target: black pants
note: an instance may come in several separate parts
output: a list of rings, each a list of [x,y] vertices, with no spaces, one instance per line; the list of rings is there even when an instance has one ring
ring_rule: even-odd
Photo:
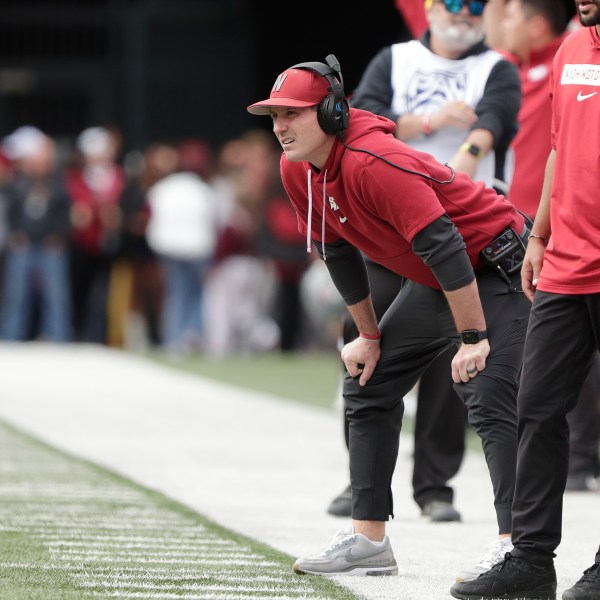
[[[431,363],[419,381],[414,436],[414,456],[412,481],[414,501],[422,508],[429,502],[436,500],[453,503],[454,491],[447,483],[459,470],[465,452],[465,437],[466,411],[465,407],[453,388],[451,376],[451,362],[456,350],[453,345]],[[405,280],[399,275],[376,263],[366,259],[367,268],[374,308],[379,321],[399,292]],[[348,343],[358,336],[358,332],[352,319],[348,313],[343,322],[343,342]],[[349,446],[349,422],[344,413],[344,428],[346,445]]]
[[[514,555],[547,562],[552,560],[556,548],[561,541],[563,496],[567,477],[569,457],[569,430],[567,415],[575,406],[600,344],[600,294],[582,295],[560,295],[537,291],[534,299],[524,352],[523,376],[518,397],[519,439],[516,486],[513,507],[513,531]],[[600,547],[596,558],[600,562]]]
[[[367,386],[360,386],[358,380],[346,374],[344,381],[344,396],[349,423],[349,445],[353,519],[386,521],[393,515],[392,478],[396,464],[404,405],[403,398],[412,388],[435,358],[460,341],[444,293],[407,281],[379,323],[382,333],[381,358]],[[468,410],[468,419],[481,438],[492,482],[499,532],[504,533],[511,531],[511,506],[514,490],[517,438],[516,400],[530,303],[522,293],[513,291],[492,271],[483,269],[476,277],[485,314],[491,350],[485,369],[471,381],[453,385]],[[519,275],[515,275],[513,285],[520,289]]]

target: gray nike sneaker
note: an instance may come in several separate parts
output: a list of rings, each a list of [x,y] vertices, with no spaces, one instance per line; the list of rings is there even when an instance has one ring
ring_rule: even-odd
[[[351,529],[339,530],[326,547],[316,556],[297,559],[293,566],[295,573],[327,576],[334,575],[369,575],[373,576],[398,575],[398,570],[389,539],[386,535],[382,542],[373,542],[361,534],[355,534]]]

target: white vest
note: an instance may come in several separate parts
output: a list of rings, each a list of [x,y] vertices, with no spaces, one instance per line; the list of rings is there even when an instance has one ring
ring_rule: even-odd
[[[459,60],[445,59],[428,50],[420,41],[414,40],[409,42],[391,45],[392,55],[391,83],[394,91],[391,108],[399,114],[411,113],[419,115],[430,114],[451,101],[463,101],[474,109],[483,95],[490,72],[502,57],[499,53],[491,50]],[[447,127],[429,136],[421,135],[413,138],[408,142],[411,147],[432,154],[438,161],[445,163],[449,161],[466,138],[469,130],[451,127]],[[479,163],[475,179],[483,181],[489,186],[493,185],[495,173],[495,155],[491,150]]]

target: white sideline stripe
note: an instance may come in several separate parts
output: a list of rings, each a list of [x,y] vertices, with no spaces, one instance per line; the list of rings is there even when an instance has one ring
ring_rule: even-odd
[[[185,559],[152,559],[141,557],[136,557],[135,562],[144,564],[146,563],[169,564],[198,565],[217,565],[240,566],[280,567],[277,563],[268,560],[250,561],[235,559],[220,560],[200,559],[195,560]],[[123,563],[122,557],[118,559],[102,556],[81,554],[79,555],[74,554],[70,556],[56,556],[55,558],[64,562],[75,561],[94,561],[104,563]]]
[[[67,531],[72,532],[75,527],[69,527],[67,522],[59,523],[55,526],[47,524],[38,524],[29,526],[26,524],[4,524],[0,525],[0,532],[12,532],[16,533],[27,532],[33,532],[37,535],[42,536],[49,536],[59,535]],[[100,531],[104,532],[115,530],[121,532],[124,527],[119,524],[108,523],[100,526],[92,524],[78,523],[76,527],[76,531],[85,530],[89,532]],[[161,534],[164,534],[164,529],[144,528],[141,532],[154,531],[160,531]],[[68,533],[70,538],[73,534]],[[173,536],[177,536],[176,531]],[[205,539],[209,539],[207,534]],[[171,529],[176,530],[173,526]],[[134,530],[137,528],[130,528]]]
[[[98,520],[91,517],[94,512],[107,511],[105,507],[89,507],[85,510],[66,505],[55,504],[56,508],[56,515],[61,523],[66,521],[60,521],[61,517],[65,518],[72,515],[71,523],[88,522],[92,525],[101,526],[107,522],[114,524],[125,525],[129,524],[129,529],[160,529],[166,527],[177,529],[171,521],[165,521],[139,518],[116,514],[112,518],[108,517],[102,518],[106,520]],[[18,523],[29,522],[34,523],[38,521],[45,522],[51,518],[51,514],[38,512],[36,508],[24,503],[19,503],[20,509],[30,511],[30,514],[25,515],[15,514],[14,511],[8,510],[4,507],[0,508],[0,514],[4,518],[8,518]],[[52,501],[51,499],[45,504],[47,505]],[[189,525],[183,528],[188,529]]]
[[[4,483],[0,485],[0,496],[6,496],[23,497],[32,496],[52,499],[56,498],[68,501],[82,499],[93,499],[101,501],[108,500],[116,500],[130,502],[135,501],[141,504],[144,498],[140,493],[131,494],[117,489],[100,491],[93,489],[78,489],[58,484],[52,484],[42,485],[38,483],[20,485]]]
[[[254,586],[248,585],[236,585],[229,582],[229,585],[220,585],[210,584],[204,585],[200,583],[183,585],[170,583],[161,584],[143,583],[118,582],[106,581],[100,582],[82,581],[79,585],[89,588],[102,586],[108,589],[109,593],[111,589],[128,588],[135,588],[144,590],[165,591],[173,590],[200,591],[219,591],[250,592],[275,592],[283,586],[272,586],[258,585]],[[289,593],[308,594],[312,595],[314,590],[309,587],[298,586],[291,582],[286,586],[293,589],[284,590]]]
[[[132,593],[115,591],[116,592],[91,592],[96,596],[115,598],[142,598],[172,600],[170,599],[181,600],[248,600],[248,596],[244,595],[232,594],[228,591],[226,596],[214,593],[210,594],[194,595],[186,594],[184,597],[179,594],[173,594],[137,592]],[[275,595],[262,595],[255,600],[299,600],[300,596],[296,595],[283,595],[277,594]],[[329,600],[327,597],[319,596],[311,596],[312,600]]]
[[[200,574],[196,571],[191,570],[186,573],[179,573],[175,570],[160,569],[162,573],[153,574],[154,569],[144,569],[144,573],[137,575],[129,575],[122,573],[115,572],[111,569],[101,568],[94,569],[94,573],[87,572],[83,573],[75,573],[74,577],[91,581],[95,578],[104,580],[109,576],[112,583],[122,580],[135,582],[140,581],[163,580],[167,578],[170,580],[175,580],[182,579],[203,581],[207,579],[221,581],[228,583],[234,582],[245,583],[269,583],[274,584],[293,585],[298,580],[297,576],[291,574],[287,577],[277,576],[266,576],[262,575],[252,576],[238,576],[231,574],[225,575],[209,574]],[[69,568],[60,566],[61,569],[66,570]]]
[[[88,518],[87,523],[82,516],[81,520],[75,519],[62,521],[50,515],[46,515],[43,519],[13,516],[12,521],[16,524],[28,527],[30,529],[35,527],[39,524],[40,527],[46,527],[56,529],[60,528],[65,529],[72,528],[93,530],[96,529],[115,529],[140,530],[144,531],[151,530],[160,530],[168,527],[175,531],[177,530],[176,524],[162,522],[132,523],[128,520],[119,521],[115,520],[105,521],[97,521],[90,523]],[[6,530],[7,526],[1,526],[0,530]],[[48,523],[52,521],[53,527]],[[0,509],[0,517],[3,513]]]
[[[86,568],[85,572],[79,574],[72,565],[58,564],[48,564],[42,565],[34,563],[0,563],[0,569],[14,569],[52,571],[67,571],[72,572],[73,576],[79,579],[83,578],[104,577],[108,574],[113,579],[118,579],[130,577],[124,573],[114,572],[113,568],[99,566],[93,569],[93,574]],[[198,574],[198,571],[183,568],[177,569],[171,569],[156,567],[142,567],[122,566],[119,570],[133,573],[137,572],[141,575],[136,579],[157,579],[167,577],[171,579],[188,578],[206,579],[207,575]],[[232,574],[223,575],[215,574],[210,574],[210,579],[225,582],[238,581],[242,583],[252,582],[289,583],[290,577],[259,575],[246,577]]]
[[[195,551],[185,552],[171,551],[159,552],[155,549],[149,551],[142,548],[138,550],[105,550],[97,549],[88,551],[80,549],[60,549],[50,548],[50,552],[54,555],[60,556],[61,558],[71,556],[88,556],[95,557],[112,556],[127,559],[131,558],[131,563],[140,556],[149,558],[160,557],[177,558],[200,557],[215,557],[224,559],[234,558],[240,554],[245,554],[247,559],[260,558],[260,555],[254,554],[250,549],[240,552],[236,548],[229,551],[211,551],[205,552]]]
[[[161,520],[167,522],[187,522],[189,526],[194,522],[190,519],[176,514],[170,514],[170,511],[156,507],[147,507],[148,501],[139,500],[134,503],[126,501],[118,508],[117,518],[123,518],[127,517],[144,520]],[[62,502],[58,503],[58,509],[62,510],[66,509],[83,511],[87,510],[91,503],[87,499],[85,502],[81,502],[76,499],[71,499],[62,497]],[[23,505],[32,508],[42,508],[47,505],[47,498],[36,495],[35,499],[31,499],[23,503]],[[94,505],[103,506],[104,502],[93,502]]]
[[[165,579],[192,579],[204,580],[208,577],[212,580],[230,582],[234,581],[242,583],[252,583],[256,582],[289,585],[294,583],[291,579],[298,579],[291,574],[289,577],[261,575],[251,576],[241,576],[233,574],[222,575],[216,574],[204,575],[198,574],[197,570],[136,567],[119,567],[120,571],[139,572],[139,576],[116,572],[111,568],[98,567],[93,569],[93,574],[86,570],[84,573],[76,573],[71,566],[58,564],[54,565],[42,565],[27,563],[0,563],[0,568],[5,568],[55,571],[70,571],[75,578],[91,581],[96,577],[105,579],[109,575],[112,581],[124,580],[139,581]]]
[[[211,533],[201,537],[195,536],[186,537],[182,535],[147,537],[149,536],[91,535],[83,535],[70,533],[65,530],[61,538],[63,540],[70,537],[77,541],[93,540],[98,541],[107,541],[131,543],[146,543],[150,544],[162,542],[170,542],[174,540],[180,540],[186,542],[191,542],[198,541],[198,545],[207,545],[236,546],[240,545],[236,542],[215,537],[210,538]],[[51,539],[57,536],[45,533],[41,537]]]
[[[197,544],[179,544],[174,541],[168,544],[162,543],[119,542],[115,543],[99,541],[98,542],[88,541],[74,541],[60,540],[47,542],[50,549],[65,548],[101,548],[112,549],[110,548],[146,551],[150,550],[155,551],[182,550],[188,550],[196,552],[200,552],[206,549],[212,550],[216,544],[209,542],[200,542]],[[248,553],[251,549],[235,544],[222,544],[221,546],[227,546],[231,552]]]

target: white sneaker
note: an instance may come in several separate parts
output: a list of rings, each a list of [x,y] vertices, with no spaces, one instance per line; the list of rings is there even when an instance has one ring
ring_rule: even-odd
[[[504,559],[506,553],[512,551],[513,547],[510,536],[505,538],[497,539],[487,547],[488,550],[482,559],[475,565],[471,568],[460,572],[456,577],[456,582],[464,582],[473,580],[479,577],[481,574],[490,570],[492,566],[500,562]]]
[[[398,570],[389,539],[386,535],[382,542],[373,542],[361,534],[355,534],[352,529],[339,530],[326,547],[316,556],[297,559],[293,566],[295,573],[329,576],[327,575],[398,575]]]

